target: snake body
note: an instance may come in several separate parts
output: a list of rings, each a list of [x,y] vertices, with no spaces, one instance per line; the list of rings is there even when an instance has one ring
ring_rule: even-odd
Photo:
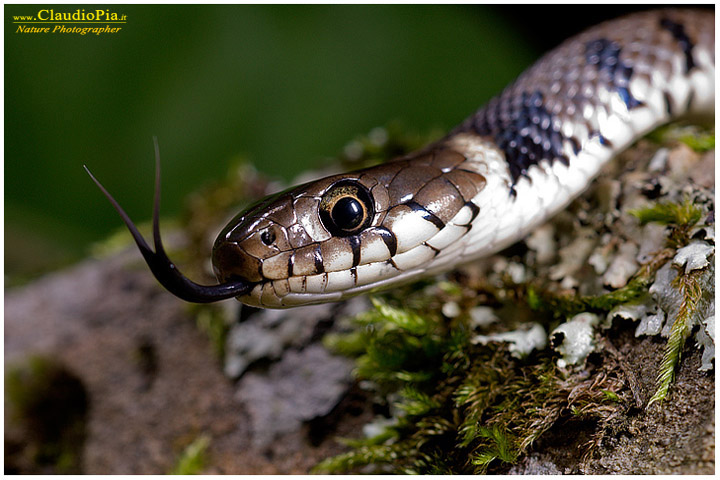
[[[265,199],[231,221],[218,236],[213,249],[213,265],[226,299],[229,287],[244,304],[274,308],[334,301],[446,271],[460,264],[495,252],[517,241],[580,194],[607,161],[650,130],[675,118],[690,115],[712,115],[714,108],[714,11],[668,9],[638,13],[604,23],[569,39],[535,63],[501,93],[443,138],[422,150],[383,165],[318,180]],[[189,295],[182,297],[194,301],[213,301],[222,295]],[[156,249],[165,258],[157,230]]]

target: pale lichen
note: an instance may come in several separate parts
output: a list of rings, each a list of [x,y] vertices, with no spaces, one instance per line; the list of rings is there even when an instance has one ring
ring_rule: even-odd
[[[571,319],[555,328],[551,334],[551,344],[555,350],[559,352],[562,356],[557,362],[558,367],[563,368],[580,363],[592,352],[595,347],[594,340],[594,329],[599,323],[599,317],[593,313],[583,312],[575,316]]]
[[[539,323],[530,323],[523,328],[506,332],[494,333],[487,335],[477,335],[471,341],[478,344],[485,345],[491,342],[499,342],[508,344],[508,350],[512,356],[519,358],[523,358],[530,354],[533,350],[541,350],[545,348],[547,344],[547,335],[544,328]]]
[[[701,365],[699,370],[704,371],[712,369],[715,356],[715,325],[714,320],[715,316],[712,315],[702,320],[702,328],[700,328],[696,336],[697,346],[702,348],[703,352],[701,360]]]

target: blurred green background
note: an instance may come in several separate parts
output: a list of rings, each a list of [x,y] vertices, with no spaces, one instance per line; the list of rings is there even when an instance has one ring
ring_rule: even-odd
[[[99,241],[122,223],[81,168],[86,163],[138,223],[150,217],[153,176],[153,135],[158,135],[163,163],[163,215],[179,212],[184,196],[208,180],[223,176],[231,160],[242,155],[268,174],[288,180],[300,171],[319,165],[323,159],[338,154],[349,140],[396,119],[412,130],[450,129],[502,88],[565,32],[538,22],[537,14],[549,15],[547,10],[472,6],[244,6],[78,5],[5,5],[5,281],[9,286],[82,257],[92,242]],[[66,12],[104,8],[127,15],[127,22],[117,34],[94,35],[17,33],[13,15],[34,15],[44,7]],[[570,33],[583,27],[573,24]]]

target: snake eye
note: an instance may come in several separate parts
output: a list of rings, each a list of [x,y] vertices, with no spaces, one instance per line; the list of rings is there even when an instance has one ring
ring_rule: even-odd
[[[349,236],[357,233],[368,226],[372,220],[374,213],[373,203],[370,194],[366,188],[355,181],[345,180],[335,184],[327,191],[320,202],[319,211],[320,218],[323,224],[331,234],[338,236]]]

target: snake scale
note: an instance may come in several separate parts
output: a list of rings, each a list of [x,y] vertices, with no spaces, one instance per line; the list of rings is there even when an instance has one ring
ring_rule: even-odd
[[[186,301],[209,302],[234,297],[249,305],[274,308],[335,301],[446,271],[462,263],[496,252],[520,239],[579,195],[607,161],[648,131],[671,120],[688,115],[713,116],[715,95],[714,54],[714,10],[669,9],[637,13],[601,24],[562,43],[531,66],[518,79],[442,139],[414,153],[382,165],[314,181],[268,197],[236,216],[218,235],[211,257],[219,285],[200,286],[181,274],[165,253],[159,231],[159,163],[156,144],[156,189],[153,220],[154,251],[150,248],[123,210],[91,174],[92,178],[120,213],[157,280],[170,291]]]

